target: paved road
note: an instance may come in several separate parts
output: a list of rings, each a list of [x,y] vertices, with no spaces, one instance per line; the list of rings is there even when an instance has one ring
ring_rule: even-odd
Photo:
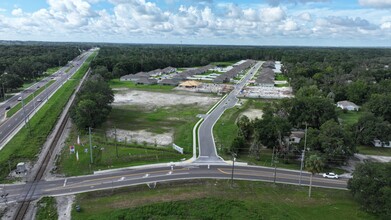
[[[16,95],[4,103],[1,107],[0,116],[4,117],[4,111],[6,106],[15,106],[19,101],[16,100],[20,97],[25,98],[39,87],[45,86],[47,82],[51,80],[55,80],[56,81],[45,89],[32,100],[29,103],[25,104],[24,111],[23,109],[19,111],[5,121],[0,125],[0,150],[10,138],[11,139],[14,132],[17,128],[28,121],[29,117],[31,117],[35,110],[37,108],[41,105],[60,87],[75,73],[80,66],[89,56],[93,51],[88,51],[77,57],[72,61],[73,66],[68,72],[64,72],[69,68],[69,65],[64,66],[58,71],[54,74],[44,79],[25,90],[19,95]]]
[[[16,185],[0,185],[0,193],[4,194],[8,194],[7,198],[9,202],[15,202],[24,200],[30,184],[36,184],[36,190],[30,193],[27,198],[32,199],[36,199],[42,196],[51,196],[73,194],[97,190],[117,188],[126,186],[177,180],[200,179],[230,179],[232,172],[232,166],[226,165],[211,165],[208,169],[208,165],[194,165],[190,164],[186,166],[179,166],[175,167],[165,166],[153,168],[135,169],[131,169],[120,171],[111,172],[106,174],[84,176],[68,178],[50,181],[42,181],[35,183],[31,183]],[[264,181],[273,182],[274,178],[274,169],[265,167],[235,166],[234,173],[234,179]],[[313,179],[313,186],[331,188],[346,189],[347,183],[347,179],[326,179],[317,174]],[[299,180],[299,172],[286,170],[277,170],[276,182],[292,184],[298,184]],[[309,185],[309,174],[303,173],[302,185]]]
[[[230,92],[222,102],[209,114],[201,124],[198,131],[199,155],[195,162],[198,163],[225,163],[217,154],[215,143],[213,136],[213,128],[215,124],[226,109],[234,107],[238,100],[237,95],[257,71],[263,63],[259,62],[251,68],[240,82],[236,84],[234,90]]]

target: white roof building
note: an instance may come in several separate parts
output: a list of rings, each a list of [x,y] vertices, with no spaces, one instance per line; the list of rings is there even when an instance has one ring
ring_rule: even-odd
[[[341,101],[337,102],[337,107],[342,108],[340,109],[345,109],[349,111],[358,111],[360,107],[355,104],[355,103],[348,101]]]

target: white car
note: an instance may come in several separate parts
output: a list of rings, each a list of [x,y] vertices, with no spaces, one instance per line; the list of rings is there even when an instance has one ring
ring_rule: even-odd
[[[331,172],[329,173],[324,173],[323,176],[325,178],[338,179],[339,178],[337,174]]]

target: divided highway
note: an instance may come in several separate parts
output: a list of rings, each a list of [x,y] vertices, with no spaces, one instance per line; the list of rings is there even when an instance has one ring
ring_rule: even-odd
[[[4,147],[6,143],[10,140],[17,131],[19,127],[20,128],[32,117],[36,109],[38,108],[59,88],[76,72],[93,51],[88,51],[77,57],[72,61],[73,67],[71,67],[69,63],[54,74],[49,77],[47,77],[29,88],[23,91],[20,95],[16,95],[4,103],[1,107],[0,114],[4,118],[6,106],[15,106],[19,102],[23,102],[18,100],[19,96],[23,99],[34,92],[39,87],[43,87],[51,80],[55,80],[55,82],[46,88],[32,100],[28,103],[25,103],[24,109],[20,110],[11,117],[5,120],[0,126],[0,150]],[[68,72],[65,71],[69,68]]]

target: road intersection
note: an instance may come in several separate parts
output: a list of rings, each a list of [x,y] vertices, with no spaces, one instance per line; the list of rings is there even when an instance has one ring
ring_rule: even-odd
[[[191,162],[183,162],[124,168],[116,170],[110,170],[96,173],[92,175],[64,178],[57,178],[53,180],[43,180],[18,184],[5,184],[0,188],[0,192],[7,195],[7,202],[15,202],[30,201],[45,196],[59,196],[101,190],[144,184],[155,184],[160,182],[186,180],[199,179],[227,179],[244,180],[273,182],[299,185],[300,172],[295,170],[276,169],[268,167],[254,166],[249,166],[241,164],[235,165],[235,173],[232,175],[233,166],[218,156],[212,133],[213,127],[216,122],[226,109],[234,107],[239,100],[235,97],[242,89],[245,84],[250,80],[260,67],[261,63],[259,62],[251,68],[243,78],[227,96],[206,115],[203,122],[200,126],[198,135],[199,151],[199,157],[195,160]],[[347,179],[343,178],[339,179],[326,179],[319,175],[315,175],[313,179],[313,186],[320,187],[342,189],[346,190],[347,186]],[[310,173],[303,173],[301,185],[309,185]]]

